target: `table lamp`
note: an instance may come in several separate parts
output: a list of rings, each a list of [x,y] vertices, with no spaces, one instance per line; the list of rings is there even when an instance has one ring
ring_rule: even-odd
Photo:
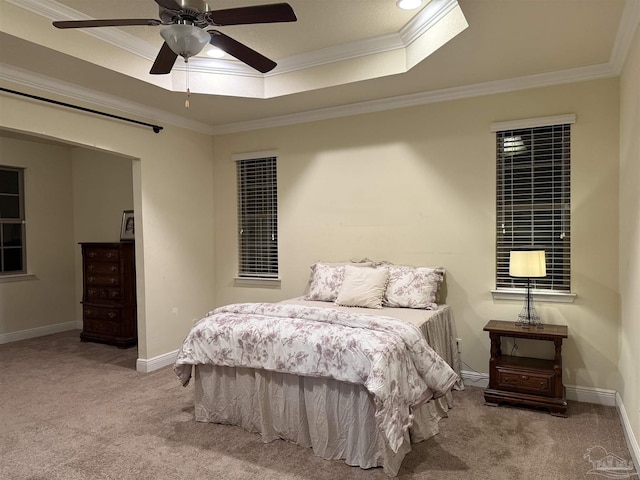
[[[531,278],[542,277],[546,277],[546,263],[544,250],[537,249],[533,250],[522,250],[510,251],[509,271],[509,275],[513,277],[527,278],[527,292],[524,306],[515,324],[524,328],[529,328],[532,326],[539,328],[543,328],[540,318],[535,310],[531,293]]]

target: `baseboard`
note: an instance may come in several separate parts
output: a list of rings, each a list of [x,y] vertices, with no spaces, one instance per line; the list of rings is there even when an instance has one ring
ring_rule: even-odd
[[[140,372],[147,373],[151,372],[170,365],[174,364],[179,350],[175,350],[155,357],[151,359],[144,359],[138,358],[136,362],[136,370]]]
[[[568,400],[576,401],[586,403],[591,403],[606,406],[616,407],[616,391],[612,390],[589,387],[585,387],[572,385],[565,385],[565,393]]]
[[[487,388],[489,383],[489,376],[490,375],[473,371],[464,371],[464,370],[460,372],[465,386],[470,386],[482,388]]]
[[[565,385],[565,391],[567,399],[580,402],[597,404],[607,406],[616,406],[616,391],[597,388]],[[487,388],[489,383],[489,374],[463,370],[461,373],[465,386],[472,386],[482,388]]]
[[[65,331],[74,330],[78,329],[77,322],[73,321],[53,325],[49,325],[5,334],[0,334],[0,344],[9,343],[22,340],[44,336]]]
[[[628,448],[637,471],[640,464],[640,446],[634,433],[622,399],[617,391],[615,396],[617,409],[619,414]]]

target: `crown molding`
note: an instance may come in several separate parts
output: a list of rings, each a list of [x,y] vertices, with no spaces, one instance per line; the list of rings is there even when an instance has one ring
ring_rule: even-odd
[[[607,63],[598,65],[515,78],[442,89],[369,101],[294,114],[249,121],[226,124],[212,127],[212,133],[216,135],[240,132],[317,121],[362,114],[462,99],[510,92],[529,89],[598,79],[617,76],[611,65]]]
[[[428,5],[409,21],[398,33],[404,46],[408,46],[434,26],[450,12],[459,5],[457,0],[431,0]]]
[[[625,6],[622,15],[620,24],[610,58],[610,62],[613,67],[615,72],[619,75],[622,69],[633,39],[636,30],[640,24],[640,0],[626,0]]]
[[[582,67],[561,71],[436,90],[414,94],[404,95],[293,114],[212,126],[158,109],[128,101],[93,90],[4,64],[0,64],[0,79],[101,107],[108,108],[157,122],[165,123],[206,134],[220,135],[324,120],[455,100],[510,92],[617,76],[618,74],[610,63],[586,67]]]
[[[212,130],[209,125],[199,122],[155,108],[129,101],[97,91],[59,80],[30,71],[18,68],[12,65],[0,64],[0,80],[9,82],[29,88],[33,88],[43,92],[62,96],[68,99],[97,107],[110,109],[158,123],[167,123],[177,127],[212,135]]]

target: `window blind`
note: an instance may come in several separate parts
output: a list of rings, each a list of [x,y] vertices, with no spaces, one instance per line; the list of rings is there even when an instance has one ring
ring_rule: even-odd
[[[562,124],[496,131],[497,169],[497,202],[496,289],[526,288],[527,278],[514,278],[509,276],[509,251],[534,246],[545,250],[547,276],[542,278],[531,278],[531,284],[533,289],[566,292],[571,291],[570,278],[571,259],[570,244],[570,190],[571,124]]]
[[[4,167],[0,165],[0,275],[7,274],[26,273],[26,268],[24,197],[24,172],[22,168]]]
[[[259,158],[240,160],[236,161],[238,189],[239,263],[239,277],[267,278],[278,278],[277,178],[276,157]]]

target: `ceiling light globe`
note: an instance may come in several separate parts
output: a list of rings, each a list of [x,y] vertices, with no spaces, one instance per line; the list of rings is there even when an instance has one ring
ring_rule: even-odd
[[[197,55],[210,41],[210,34],[206,31],[196,26],[185,24],[174,24],[162,27],[160,33],[162,37],[174,53],[181,56],[186,60],[191,57]]]

